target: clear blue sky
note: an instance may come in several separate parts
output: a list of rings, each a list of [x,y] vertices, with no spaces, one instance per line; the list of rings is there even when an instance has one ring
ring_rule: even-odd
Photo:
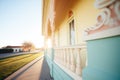
[[[43,40],[41,34],[41,28],[42,24],[40,23],[42,23],[41,19],[42,21],[42,0],[0,0],[0,48],[1,46],[12,45],[20,45],[25,41],[30,41],[34,43],[37,47],[41,47],[43,42]]]

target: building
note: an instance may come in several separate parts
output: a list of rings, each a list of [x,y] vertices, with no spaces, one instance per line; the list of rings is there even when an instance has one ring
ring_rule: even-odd
[[[42,28],[42,32],[45,38],[45,58],[47,61],[50,68],[50,73],[54,80],[119,80],[120,78],[120,68],[119,70],[120,65],[119,60],[120,54],[120,48],[119,50],[120,44],[120,1],[118,0],[43,0],[43,15],[42,19],[43,21]]]
[[[22,46],[6,46],[6,48],[14,49],[13,50],[13,52],[18,53],[16,52],[21,52],[22,50]]]

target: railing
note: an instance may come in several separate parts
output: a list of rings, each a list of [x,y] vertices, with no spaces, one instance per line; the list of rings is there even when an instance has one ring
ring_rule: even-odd
[[[85,45],[81,45],[79,46],[74,46],[62,47],[58,47],[54,48],[54,62],[55,62],[60,65],[62,66],[73,73],[78,76],[81,76],[82,74],[82,70],[86,65],[87,64],[86,61],[86,46]]]

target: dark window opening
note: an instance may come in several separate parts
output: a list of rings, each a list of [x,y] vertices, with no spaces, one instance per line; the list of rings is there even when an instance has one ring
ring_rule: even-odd
[[[70,35],[70,45],[74,45],[75,43],[75,31],[74,24],[74,20],[73,20],[69,23]]]

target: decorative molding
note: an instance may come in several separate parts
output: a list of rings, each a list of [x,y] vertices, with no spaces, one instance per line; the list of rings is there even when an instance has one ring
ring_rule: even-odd
[[[102,13],[98,14],[96,21],[97,19],[97,21],[95,25],[84,30],[87,32],[91,30],[95,30],[98,29],[105,24],[105,25],[109,23],[110,16],[111,14],[109,9],[108,8],[104,8],[106,9],[103,9]],[[101,20],[98,19],[102,18],[101,19]]]
[[[94,39],[106,37],[104,36],[109,37],[110,37],[110,35],[112,36],[116,34],[117,35],[119,34],[116,32],[119,32],[120,34],[119,30],[120,32],[120,28],[118,28],[118,30],[115,28],[118,27],[120,27],[120,1],[116,0],[96,0],[96,4],[95,2],[97,8],[101,8],[103,9],[101,13],[99,13],[96,20],[96,24],[91,27],[88,27],[88,28],[84,30],[84,36],[88,37],[92,37],[90,39]],[[101,33],[102,34],[97,37],[96,34],[98,35],[99,34]],[[85,39],[85,40],[89,40],[89,39]],[[116,29],[117,31],[115,31]],[[110,30],[111,32],[109,32]],[[110,33],[112,32],[112,34]],[[109,33],[106,33],[107,32]],[[104,33],[106,34],[103,34]],[[93,37],[94,35],[94,38]]]
[[[84,40],[91,40],[103,38],[114,36],[120,35],[120,26],[118,27],[117,27],[105,30],[101,32],[100,32],[90,35],[84,37]]]
[[[96,8],[102,8],[106,7],[110,5],[117,0],[96,0],[95,5]]]

